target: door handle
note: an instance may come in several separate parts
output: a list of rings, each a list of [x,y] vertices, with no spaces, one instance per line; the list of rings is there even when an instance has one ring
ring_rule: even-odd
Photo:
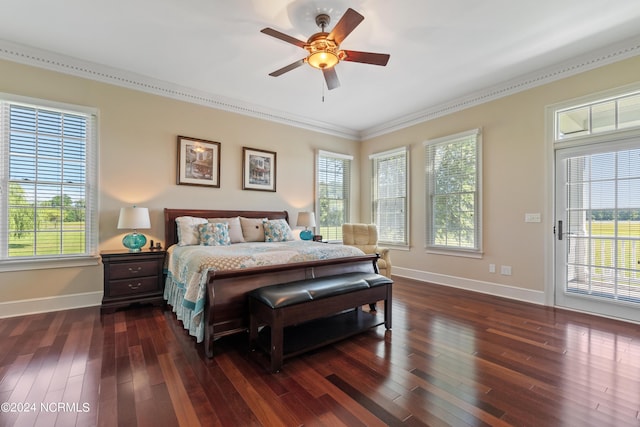
[[[559,219],[557,228],[558,236],[558,240],[563,240],[563,239],[566,235],[567,237],[572,236],[577,236],[577,234],[576,233],[568,232],[563,232],[563,221]]]
[[[562,220],[558,220],[558,240],[563,240],[563,222]]]

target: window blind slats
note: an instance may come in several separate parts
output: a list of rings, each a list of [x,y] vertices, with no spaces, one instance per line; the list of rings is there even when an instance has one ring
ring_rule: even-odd
[[[351,158],[343,155],[325,152],[318,152],[317,161],[317,221],[320,233],[324,239],[334,241],[342,241],[342,224],[349,221]]]
[[[372,155],[373,188],[372,221],[377,225],[379,240],[382,244],[401,245],[408,245],[408,211],[407,207],[408,169],[408,150],[404,147],[400,149]]]
[[[480,231],[479,142],[479,131],[475,130],[425,143],[425,174],[427,194],[426,243],[427,247],[452,250],[481,251]]]
[[[2,210],[7,216],[0,225],[0,259],[44,256],[48,258],[60,256],[93,255],[97,251],[96,172],[95,114],[73,113],[7,101],[0,101],[1,112],[0,119],[3,131],[1,135],[2,155],[0,159],[0,177],[2,181]]]

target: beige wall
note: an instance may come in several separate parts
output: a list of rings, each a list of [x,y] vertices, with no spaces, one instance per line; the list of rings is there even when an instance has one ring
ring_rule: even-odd
[[[444,282],[462,279],[469,285],[486,283],[539,292],[544,291],[545,269],[545,234],[552,231],[551,219],[546,214],[550,201],[546,183],[551,172],[545,140],[545,106],[569,99],[635,82],[640,74],[640,57],[623,61],[359,143],[335,137],[165,98],[0,60],[0,92],[96,107],[100,113],[100,249],[120,248],[122,233],[115,228],[119,207],[135,203],[150,208],[152,228],[146,233],[150,239],[163,240],[162,208],[167,207],[266,209],[288,209],[294,221],[297,210],[313,208],[314,149],[321,149],[355,155],[353,219],[367,222],[370,217],[370,171],[369,154],[405,145],[411,146],[410,222],[411,226],[411,249],[407,251],[394,250],[392,254],[396,272],[412,275],[423,272],[437,275]],[[423,141],[476,128],[483,128],[484,160],[483,259],[475,259],[429,254],[424,251],[424,210]],[[0,273],[0,304],[13,301],[102,291],[102,270],[99,266]],[[175,185],[177,134],[221,142],[222,172],[220,189]],[[242,145],[278,152],[277,193],[242,191],[241,167]],[[503,276],[487,272],[489,263],[512,266],[513,276]],[[525,212],[543,213],[542,223],[524,223]]]
[[[367,183],[371,167],[368,155],[408,144],[411,148],[410,219],[411,251],[393,250],[392,256],[395,272],[420,277],[419,272],[429,272],[443,282],[453,283],[461,278],[466,280],[465,287],[483,287],[484,282],[543,292],[545,285],[545,252],[552,249],[545,246],[545,234],[552,233],[553,219],[545,214],[551,203],[547,182],[551,179],[552,165],[548,164],[548,148],[545,138],[545,106],[563,101],[636,82],[640,79],[640,57],[636,57],[442,117],[366,141],[361,145],[361,182]],[[423,141],[453,134],[479,127],[483,128],[483,230],[484,256],[480,259],[430,254],[425,252],[425,213],[424,154]],[[370,219],[370,188],[363,186],[361,204],[362,220]],[[524,223],[524,213],[542,213],[542,223]],[[499,275],[500,265],[512,265],[512,276]],[[489,266],[496,263],[498,273],[489,273]]]
[[[99,162],[100,192],[99,237],[101,250],[120,248],[123,233],[115,228],[120,207],[134,204],[150,208],[152,228],[145,233],[150,240],[164,241],[163,208],[259,209],[288,210],[294,223],[298,211],[312,209],[314,204],[314,150],[321,149],[357,156],[359,148],[358,142],[200,106],[6,61],[0,61],[0,92],[99,108],[99,131],[100,149]],[[102,291],[102,265],[92,267],[55,269],[0,273],[0,304],[12,301]],[[176,185],[177,134],[221,142],[221,189]],[[243,146],[277,152],[277,192],[243,191],[241,172]],[[360,174],[356,164],[354,188],[357,195]],[[357,218],[359,206],[356,198],[352,210]]]

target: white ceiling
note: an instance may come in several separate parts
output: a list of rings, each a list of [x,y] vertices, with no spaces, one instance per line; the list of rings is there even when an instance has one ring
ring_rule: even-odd
[[[399,1],[377,0],[226,0],[2,0],[0,19],[0,57],[95,78],[244,113],[359,139],[410,121],[448,103],[475,96],[510,82],[511,89],[606,59],[640,54],[640,0],[407,0]],[[343,49],[388,53],[392,56],[386,68],[343,61],[336,68],[342,87],[327,92],[321,72],[306,65],[274,79],[267,74],[306,56],[304,50],[258,32],[268,26],[304,41],[318,30],[314,21],[317,13],[328,13],[332,19],[330,30],[349,6],[366,17],[341,45]]]

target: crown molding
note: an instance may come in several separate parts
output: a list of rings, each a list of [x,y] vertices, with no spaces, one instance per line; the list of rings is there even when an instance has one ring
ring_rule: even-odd
[[[355,130],[270,109],[233,99],[178,85],[105,65],[79,59],[0,39],[0,58],[19,63],[114,85],[195,104],[257,118],[353,140],[359,140],[359,133]]]
[[[552,66],[541,69],[499,84],[429,108],[386,122],[363,131],[359,135],[361,140],[366,140],[402,129],[478,105],[571,76],[629,58],[640,55],[640,36],[638,36],[574,58]]]
[[[386,134],[535,87],[635,56],[640,55],[640,36],[638,36],[563,62],[435,106],[360,131],[278,111],[186,87],[108,66],[87,61],[0,39],[0,58],[11,61],[67,74],[204,106],[348,139],[362,141]]]

